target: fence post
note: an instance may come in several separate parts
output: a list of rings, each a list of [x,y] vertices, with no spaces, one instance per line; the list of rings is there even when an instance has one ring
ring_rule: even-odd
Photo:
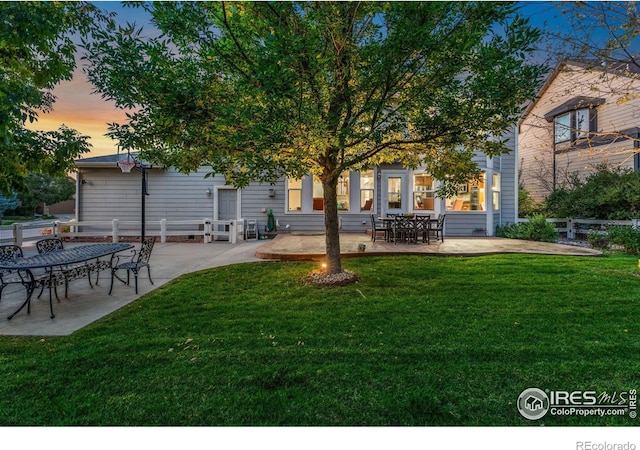
[[[21,246],[23,241],[22,230],[23,227],[21,223],[14,223],[13,226],[13,237],[14,245]]]
[[[212,227],[211,223],[211,219],[207,218],[204,219],[203,236],[203,241],[206,245],[206,243],[211,243],[212,239],[211,238]]]
[[[570,239],[575,239],[574,223],[572,218],[567,218],[567,238]]]
[[[167,230],[167,222],[166,218],[160,219],[161,242],[162,243],[166,243],[166,242],[167,234],[166,236]]]
[[[640,226],[640,219],[636,218],[637,219],[632,219],[632,227],[636,229]]]
[[[114,243],[118,243],[119,241],[119,219],[113,219],[112,222],[112,242]]]
[[[52,236],[55,237],[60,238],[60,229],[61,229],[59,220],[57,220],[52,222]]]
[[[230,232],[231,234],[229,240],[231,244],[236,244],[237,242],[237,222],[236,220],[232,220],[230,226]]]

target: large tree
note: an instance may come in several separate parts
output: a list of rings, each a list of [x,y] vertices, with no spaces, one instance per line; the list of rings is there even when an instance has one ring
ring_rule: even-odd
[[[1,2],[0,7],[0,161],[0,192],[6,193],[24,188],[28,172],[40,172],[63,176],[79,155],[89,150],[88,138],[62,125],[57,131],[34,131],[26,127],[27,122],[36,122],[40,113],[51,111],[55,98],[51,91],[60,81],[71,79],[75,64],[76,47],[71,39],[71,34],[77,31],[86,31],[96,16],[96,8],[84,2]]]
[[[29,173],[26,188],[17,194],[23,208],[30,208],[34,214],[36,209],[42,205],[50,205],[67,200],[71,199],[75,193],[75,181],[68,177],[52,177],[45,174]]]
[[[411,167],[423,163],[433,176],[443,182],[439,195],[450,194],[456,185],[480,173],[472,158],[475,150],[494,156],[508,151],[499,137],[512,126],[525,102],[533,98],[545,68],[526,63],[537,34],[509,3],[467,2],[206,2],[185,3],[159,2],[144,4],[162,35],[153,38],[134,25],[101,27],[85,44],[88,73],[98,92],[121,107],[138,109],[130,115],[127,147],[136,146],[147,160],[162,162],[187,172],[205,164],[240,188],[251,181],[273,182],[281,176],[299,177],[313,172],[323,185],[328,272],[341,272],[337,199],[337,184],[341,173],[395,160]]]

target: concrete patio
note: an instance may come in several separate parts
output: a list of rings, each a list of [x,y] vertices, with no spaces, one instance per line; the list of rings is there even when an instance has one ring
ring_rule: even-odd
[[[61,294],[59,303],[54,299],[55,319],[49,317],[49,299],[46,291],[40,299],[33,299],[30,315],[24,309],[10,321],[6,319],[24,301],[25,289],[19,285],[11,285],[4,290],[0,304],[0,335],[15,336],[61,336],[68,335],[131,303],[135,300],[183,274],[225,265],[269,260],[318,260],[324,257],[324,235],[283,234],[272,240],[241,242],[235,245],[224,242],[209,244],[187,243],[157,243],[151,257],[151,275],[155,284],[151,286],[145,270],[141,273],[139,281],[139,295],[135,295],[133,285],[127,286],[117,281],[112,296],[108,295],[110,279],[108,271],[102,272],[99,285],[91,289],[86,279],[73,281],[70,285],[68,299]],[[572,256],[593,256],[602,255],[598,251],[574,246],[495,238],[445,238],[445,242],[433,242],[429,245],[423,244],[396,244],[379,241],[373,243],[367,234],[342,234],[341,239],[342,254],[347,257],[393,254],[453,255],[465,256],[505,253],[529,253]],[[26,247],[25,255],[35,254],[35,249]],[[364,252],[359,249],[359,244],[365,244]],[[71,244],[66,242],[65,246],[80,245],[85,243]]]

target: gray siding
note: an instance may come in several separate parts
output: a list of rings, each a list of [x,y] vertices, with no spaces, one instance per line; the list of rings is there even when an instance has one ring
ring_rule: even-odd
[[[449,211],[446,213],[445,224],[445,240],[447,236],[471,236],[474,229],[486,229],[486,213],[467,212],[453,212]]]
[[[499,162],[498,166],[494,162],[494,170],[498,170],[501,175],[501,200],[500,213],[494,220],[494,226],[499,225],[503,225],[509,223],[515,223],[517,216],[518,175],[517,170],[517,154],[515,132],[511,137],[508,144],[512,150],[510,153],[497,158]]]
[[[147,220],[154,221],[165,218],[169,220],[193,220],[213,217],[213,195],[207,195],[207,189],[213,189],[214,183],[223,184],[224,180],[220,177],[204,179],[205,169],[187,176],[172,170],[148,169],[148,195],[145,199]],[[79,171],[80,179],[84,181],[79,187],[80,207],[76,217],[81,221],[101,221],[114,219],[138,221],[141,216],[141,173],[133,171],[125,175],[117,168],[84,168]]]

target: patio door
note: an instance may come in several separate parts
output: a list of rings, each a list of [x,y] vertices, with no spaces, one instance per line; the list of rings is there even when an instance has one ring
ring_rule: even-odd
[[[216,220],[237,220],[237,189],[217,189],[217,210]],[[228,240],[228,236],[218,236],[216,231],[227,232],[229,231],[229,225],[217,225],[214,229],[214,235],[216,240]]]
[[[408,192],[407,181],[407,176],[406,172],[401,172],[383,171],[382,176],[382,214],[399,214],[407,211]]]

